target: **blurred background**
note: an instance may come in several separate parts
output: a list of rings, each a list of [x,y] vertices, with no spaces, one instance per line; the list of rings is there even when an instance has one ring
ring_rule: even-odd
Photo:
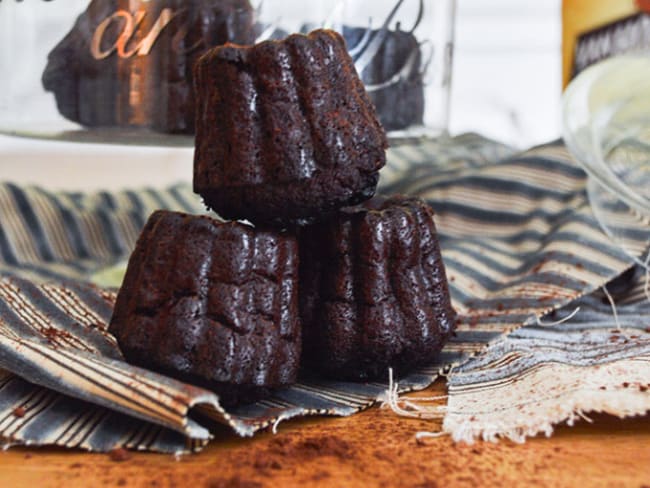
[[[550,0],[527,2],[512,0],[458,0],[456,43],[452,92],[450,131],[455,134],[470,131],[476,132],[520,148],[549,141],[560,136],[561,66],[561,0]]]
[[[525,2],[518,0],[458,0],[451,102],[450,133],[476,132],[519,148],[524,148],[558,138],[560,134],[561,64],[561,1]],[[163,185],[174,181],[191,179],[192,150],[188,148],[170,148],[130,147],[43,141],[4,136],[0,136],[0,179],[24,183],[46,184],[53,188],[92,189],[123,185],[131,173],[134,185]],[[90,183],[85,171],[79,171],[80,164],[95,175]],[[293,0],[297,9],[306,7],[303,1]],[[56,163],[56,172],[51,171]]]

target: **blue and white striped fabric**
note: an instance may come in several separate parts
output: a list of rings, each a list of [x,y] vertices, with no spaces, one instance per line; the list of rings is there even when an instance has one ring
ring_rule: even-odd
[[[303,377],[298,384],[267,400],[226,413],[213,393],[126,365],[113,339],[106,331],[116,292],[86,283],[94,272],[127,257],[148,215],[158,207],[200,213],[203,205],[185,184],[162,190],[142,189],[117,193],[67,194],[1,184],[0,191],[0,366],[4,371],[0,379],[0,434],[8,443],[68,446],[100,451],[118,447],[169,452],[198,449],[210,440],[209,427],[214,420],[230,426],[240,435],[250,435],[278,421],[301,415],[350,415],[374,404],[388,385],[381,383],[346,383]],[[446,142],[427,141],[396,146],[389,152],[389,164],[382,176],[381,192],[415,194],[427,199],[434,208],[454,303],[461,316],[456,336],[428,366],[398,381],[403,392],[431,385],[441,371],[475,363],[469,360],[522,326],[597,289],[632,266],[632,260],[600,231],[586,199],[585,178],[559,142],[514,156],[509,149],[471,134]],[[630,241],[639,252],[646,246],[644,234],[631,226]]]
[[[478,357],[456,369],[449,377],[449,399],[443,429],[459,441],[471,442],[477,439],[493,440],[505,437],[518,442],[541,433],[549,435],[555,425],[585,417],[591,412],[603,412],[624,418],[650,412],[650,329],[648,319],[650,312],[645,273],[638,268],[636,280],[624,275],[624,283],[633,287],[616,294],[612,285],[608,286],[614,306],[603,290],[584,297],[540,323],[521,328],[495,344]]]

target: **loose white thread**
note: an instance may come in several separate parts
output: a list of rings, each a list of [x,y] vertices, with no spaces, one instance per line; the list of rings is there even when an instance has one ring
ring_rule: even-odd
[[[385,398],[381,408],[388,406],[392,411],[398,415],[411,418],[432,419],[437,419],[441,418],[442,414],[447,408],[443,405],[436,405],[432,406],[418,405],[418,403],[423,403],[447,399],[448,395],[437,396],[433,397],[400,398],[398,391],[400,386],[394,379],[392,368],[389,368],[389,382],[388,389],[385,393]]]
[[[398,383],[394,381],[393,370],[389,367],[389,385],[384,395],[384,399],[381,408],[389,407],[393,412],[399,416],[410,418],[427,419],[441,419],[444,415],[447,409],[447,405],[426,405],[427,402],[436,402],[442,400],[448,399],[448,395],[428,397],[400,398],[398,393],[399,387]],[[439,433],[416,433],[416,439],[418,434],[431,437]]]
[[[453,371],[456,366],[455,364],[452,364],[447,370],[440,373],[440,376],[447,378],[449,378],[451,375]]]
[[[443,405],[422,405],[419,403],[433,402],[448,399],[448,395],[435,396],[431,397],[421,397],[405,399],[398,396],[399,385],[394,380],[392,368],[389,368],[389,383],[387,391],[385,393],[385,399],[381,406],[382,408],[389,406],[394,413],[400,416],[411,418],[426,419],[438,419],[442,418],[447,407]],[[426,438],[438,438],[450,434],[444,431],[434,432],[418,431],[415,435],[416,442],[421,442]]]
[[[576,411],[576,414],[584,420],[589,423],[593,423],[594,421],[580,410]]]
[[[621,323],[620,323],[616,306],[615,302],[612,296],[605,285],[604,287],[603,285],[602,289],[609,302],[611,306],[614,317],[617,332],[621,333],[622,331]]]
[[[645,282],[643,286],[643,291],[645,294],[646,300],[650,301],[650,249],[643,263],[643,267],[645,268]]]
[[[430,438],[440,438],[449,435],[449,433],[444,431],[436,432],[432,432],[420,431],[415,434],[415,437],[416,441],[420,442],[425,439]]]
[[[580,311],[580,307],[577,307],[571,314],[564,318],[558,321],[554,322],[542,322],[542,320],[538,317],[536,317],[536,322],[538,326],[546,327],[550,327],[560,325],[565,323],[569,321],[576,316],[579,311]]]

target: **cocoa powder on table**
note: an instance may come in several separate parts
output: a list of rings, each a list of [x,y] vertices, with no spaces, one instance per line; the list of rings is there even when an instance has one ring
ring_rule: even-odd
[[[207,480],[206,487],[209,488],[262,488],[263,485],[260,483],[255,481],[245,480],[238,476],[234,476],[234,477],[226,479],[218,478],[211,478]]]
[[[118,462],[123,462],[128,460],[131,458],[131,454],[126,449],[122,448],[117,448],[109,451],[108,455],[111,461]]]
[[[356,453],[349,442],[341,438],[330,435],[323,435],[293,440],[289,437],[284,436],[271,439],[266,449],[246,457],[243,463],[251,466],[257,475],[267,477],[295,464],[302,464],[323,457],[332,457],[340,461],[348,461],[356,457]],[[235,485],[233,480],[211,479],[212,486],[222,487],[241,486],[245,488],[252,488],[257,485]],[[317,481],[329,477],[330,473],[324,470],[313,472],[314,478],[310,481]],[[242,480],[234,480],[242,483]]]
[[[285,438],[273,439],[270,444],[270,448],[267,453],[284,456],[294,460],[307,461],[324,456],[331,456],[342,460],[346,460],[354,457],[355,453],[350,444],[345,440],[335,436],[327,435],[328,436],[310,437],[294,443]]]

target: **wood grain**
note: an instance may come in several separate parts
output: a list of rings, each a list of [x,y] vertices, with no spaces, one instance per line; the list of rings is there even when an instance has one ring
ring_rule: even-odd
[[[439,422],[397,418],[390,410],[376,408],[346,419],[308,419],[282,424],[277,435],[265,433],[254,439],[239,439],[224,430],[204,453],[177,459],[169,455],[128,454],[126,460],[118,461],[119,455],[89,454],[53,449],[16,448],[0,453],[0,486],[5,487],[182,487],[245,488],[311,486],[336,487],[365,487],[508,486],[514,484],[546,486],[650,486],[650,417],[621,420],[602,415],[594,417],[594,424],[583,422],[572,428],[560,426],[552,438],[536,438],[522,445],[505,442],[494,444],[454,445],[449,438],[434,439],[421,444],[415,441],[414,434],[419,430],[439,430]],[[445,386],[437,383],[429,393],[440,394]]]

